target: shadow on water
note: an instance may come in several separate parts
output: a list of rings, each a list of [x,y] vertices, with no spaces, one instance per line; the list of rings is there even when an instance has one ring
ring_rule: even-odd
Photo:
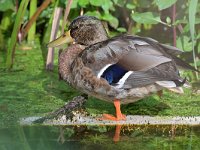
[[[41,150],[66,149],[71,149],[76,150],[83,149],[90,150],[96,149],[100,150],[111,149],[127,149],[127,150],[136,148],[144,150],[147,149],[168,149],[172,150],[195,149],[200,149],[200,142],[199,144],[200,137],[200,126],[177,126],[173,125],[167,126],[152,126],[148,125],[138,126],[137,125],[123,126],[118,125],[116,126],[21,126],[9,128],[4,128],[0,129],[0,149],[7,150],[36,150],[43,149]]]

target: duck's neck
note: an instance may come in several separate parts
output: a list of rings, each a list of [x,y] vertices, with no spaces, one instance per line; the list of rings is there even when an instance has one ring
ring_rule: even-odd
[[[82,50],[84,50],[85,47],[78,44],[73,44],[71,45],[66,49],[60,53],[59,58],[59,73],[62,79],[64,80],[68,80],[68,78],[71,72],[71,65],[75,59],[79,54]]]

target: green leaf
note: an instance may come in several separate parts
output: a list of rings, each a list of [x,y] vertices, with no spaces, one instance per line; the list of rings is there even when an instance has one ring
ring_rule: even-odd
[[[112,0],[115,5],[122,7],[124,7],[126,3],[126,1],[122,0]]]
[[[109,22],[110,26],[111,26],[116,29],[117,28],[119,23],[118,19],[111,15],[112,14],[107,13],[103,15],[101,19],[102,19]]]
[[[196,10],[198,2],[198,0],[191,0],[189,4],[189,21],[190,31],[192,39],[193,40],[194,40],[195,34],[195,20]]]
[[[167,8],[171,6],[175,3],[176,3],[177,0],[155,0],[156,5],[158,6],[159,10],[162,10]]]
[[[160,21],[160,16],[158,14],[154,14],[151,12],[147,12],[143,13],[135,13],[131,15],[132,19],[138,23],[147,24],[155,24],[162,23],[161,19]]]
[[[130,9],[131,10],[136,8],[136,6],[132,4],[128,3],[126,6],[126,8]]]
[[[182,36],[184,37],[179,37],[177,40],[177,48],[181,49],[185,51],[190,52],[192,49],[192,43],[189,37],[187,36]]]
[[[118,30],[116,31],[123,32],[127,32],[126,28],[120,27],[116,29]]]
[[[94,16],[98,18],[99,20],[101,16],[101,15],[99,11],[89,11],[85,13],[85,15],[92,16]]]
[[[109,8],[110,9],[114,10],[113,3],[113,2],[109,0],[110,1],[106,0],[90,0],[90,4],[94,6],[101,7],[102,7],[102,8],[106,14],[107,13],[109,12]]]
[[[102,7],[105,12],[105,13],[109,13],[109,9],[115,10],[114,9],[112,1],[102,0]]]
[[[14,4],[13,0],[0,0],[0,11],[5,11],[10,9],[14,10]]]
[[[139,0],[138,2],[138,6],[142,8],[146,8],[150,7],[152,2],[149,0]]]
[[[90,4],[94,6],[102,6],[102,0],[90,0]]]
[[[171,24],[171,20],[170,17],[167,17],[166,20],[167,24]]]
[[[56,2],[56,5],[59,7],[65,8],[66,6],[67,1],[65,0],[60,0]]]
[[[80,6],[85,8],[87,4],[88,5],[89,4],[89,0],[79,0],[78,3]]]
[[[78,0],[73,0],[71,7],[72,9],[77,8]]]

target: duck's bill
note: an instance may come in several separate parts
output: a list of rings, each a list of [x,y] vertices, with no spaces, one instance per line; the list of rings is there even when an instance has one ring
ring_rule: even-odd
[[[63,44],[68,43],[72,43],[74,41],[70,35],[70,31],[68,31],[53,41],[52,41],[46,45],[48,46],[46,47],[57,47]]]

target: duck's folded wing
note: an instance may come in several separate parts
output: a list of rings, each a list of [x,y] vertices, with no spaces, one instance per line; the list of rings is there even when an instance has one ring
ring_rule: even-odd
[[[145,71],[159,65],[167,62],[171,62],[173,60],[164,52],[163,52],[162,48],[158,48],[151,45],[138,37],[131,37],[131,39],[129,36],[122,38],[116,38],[99,43],[98,43],[87,48],[81,53],[80,57],[81,57],[83,61],[85,66],[89,67],[97,75],[101,72],[103,71],[111,65],[116,64],[118,64],[128,71]]]
[[[183,83],[184,85],[184,79],[181,78],[178,73],[175,66],[174,66],[172,62],[167,62],[150,69],[146,71],[136,71],[131,74],[124,83],[123,86],[123,88],[131,88],[144,86],[149,84],[156,83],[162,86],[174,87],[181,86]],[[161,82],[161,81],[165,81],[166,82]],[[168,81],[172,81],[173,82],[168,82]],[[169,85],[166,85],[167,84]]]

